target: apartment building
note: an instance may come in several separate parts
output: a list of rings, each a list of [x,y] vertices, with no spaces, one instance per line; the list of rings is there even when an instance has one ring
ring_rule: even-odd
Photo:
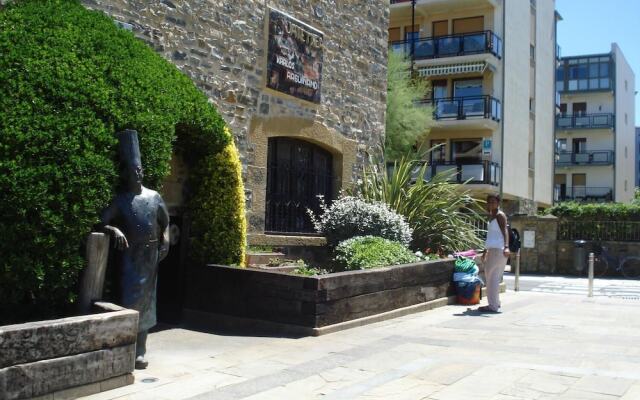
[[[609,53],[564,57],[560,60],[556,75],[556,85],[561,97],[560,111],[556,118],[556,163],[554,197],[556,201],[572,200],[586,202],[630,202],[634,196],[636,163],[635,114],[635,81],[634,74],[619,47],[614,42]]]
[[[480,197],[490,192],[500,193],[505,200],[504,207],[510,213],[533,213],[537,208],[549,206],[553,200],[553,160],[555,93],[553,75],[557,64],[556,43],[556,13],[554,0],[520,1],[490,0],[391,0],[389,32],[390,48],[411,58],[415,74],[431,81],[431,93],[425,93],[424,104],[430,106],[434,114],[435,124],[429,135],[430,145],[442,145],[429,161],[432,174],[449,169],[458,169],[457,182],[469,181],[473,192]]]
[[[635,185],[636,187],[640,187],[640,127],[636,127],[635,130],[636,139],[635,150],[636,157],[635,176]]]

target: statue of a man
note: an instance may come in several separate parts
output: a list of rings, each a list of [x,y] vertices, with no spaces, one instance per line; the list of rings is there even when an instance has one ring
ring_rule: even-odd
[[[121,189],[111,203],[102,213],[101,222],[104,229],[110,233],[117,251],[116,256],[120,290],[120,304],[124,307],[137,310],[140,314],[137,341],[135,367],[139,370],[149,365],[145,358],[147,333],[156,323],[156,288],[158,264],[168,253],[169,245],[169,217],[167,209],[159,193],[142,186],[143,174],[137,132],[132,129],[118,133],[120,163]]]

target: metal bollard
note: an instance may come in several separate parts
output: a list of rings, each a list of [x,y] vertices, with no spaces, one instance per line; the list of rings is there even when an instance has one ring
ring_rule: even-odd
[[[517,292],[519,291],[519,287],[520,269],[520,251],[519,248],[516,254],[515,276],[514,290]]]
[[[588,297],[593,297],[594,269],[594,253],[589,253],[588,272]]]

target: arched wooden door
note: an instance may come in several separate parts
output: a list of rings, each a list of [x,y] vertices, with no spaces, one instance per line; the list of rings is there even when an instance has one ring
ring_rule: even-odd
[[[306,209],[311,209],[317,214],[319,210],[319,201],[318,196],[322,195],[327,203],[333,198],[333,157],[329,152],[314,144],[301,140],[283,137],[269,138],[268,147],[268,163],[266,205],[266,233],[313,234],[315,231]]]

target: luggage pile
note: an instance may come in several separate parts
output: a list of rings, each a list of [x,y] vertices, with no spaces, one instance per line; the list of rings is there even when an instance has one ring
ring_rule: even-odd
[[[480,303],[481,298],[481,289],[484,283],[478,275],[479,271],[478,267],[473,259],[458,255],[456,258],[454,270],[453,279],[456,290],[457,300],[458,304],[472,305]]]

